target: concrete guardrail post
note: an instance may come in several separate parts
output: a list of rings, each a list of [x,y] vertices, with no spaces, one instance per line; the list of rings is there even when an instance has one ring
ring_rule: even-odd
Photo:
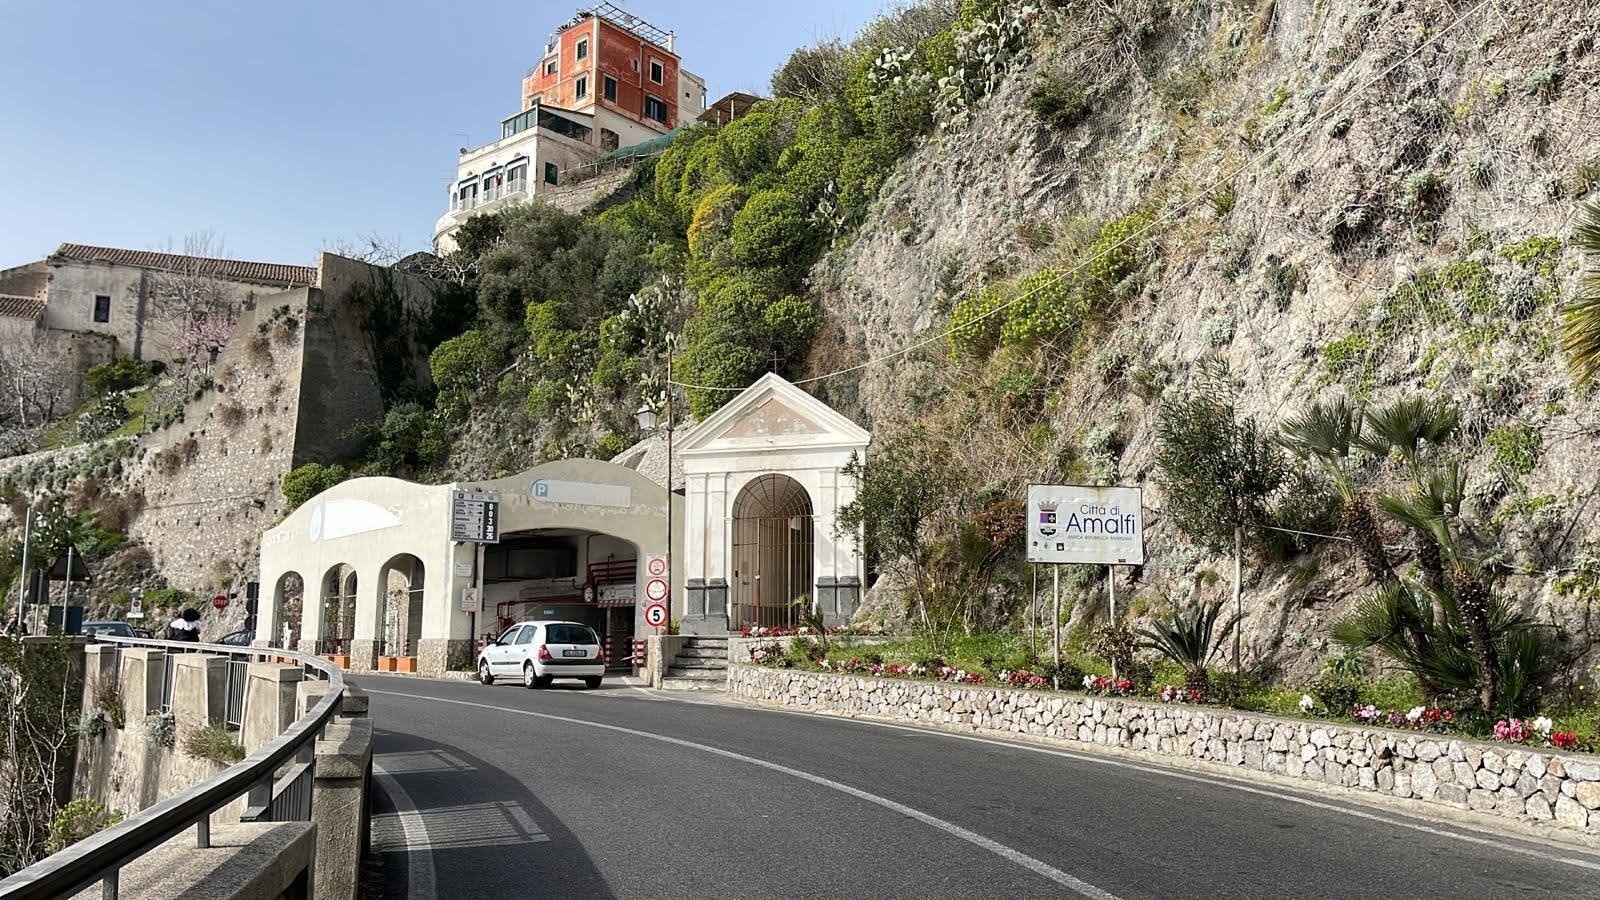
[[[316,742],[313,812],[312,817],[317,827],[316,882],[319,899],[352,900],[357,896],[358,876],[368,839],[367,803],[372,752],[372,722],[366,718],[356,718],[328,725],[325,739]]]
[[[250,663],[247,670],[246,687],[241,734],[242,744],[248,752],[252,752],[275,738],[296,721],[297,689],[303,678],[303,671],[299,666],[271,663]]]
[[[165,674],[165,650],[147,647],[127,647],[121,654],[121,690],[127,722],[141,722],[148,716],[159,712],[161,705],[163,682]]]
[[[207,654],[192,653],[178,655],[175,665],[172,710],[176,724],[187,729],[197,729],[206,725],[222,726],[225,720],[228,661],[223,657]]]

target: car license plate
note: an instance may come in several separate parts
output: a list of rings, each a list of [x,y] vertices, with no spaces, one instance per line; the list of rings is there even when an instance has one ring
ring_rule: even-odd
[[[574,657],[581,658],[587,656],[586,651],[581,649],[567,649],[563,651],[563,657]]]

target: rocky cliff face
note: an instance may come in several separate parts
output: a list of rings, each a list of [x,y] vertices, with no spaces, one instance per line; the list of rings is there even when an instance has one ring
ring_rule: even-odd
[[[1226,595],[1224,562],[1196,552],[1162,516],[1163,500],[1153,481],[1155,411],[1207,357],[1227,362],[1242,412],[1272,426],[1317,398],[1343,394],[1371,404],[1415,394],[1449,397],[1463,412],[1461,452],[1471,481],[1470,519],[1499,537],[1504,585],[1542,619],[1572,632],[1571,650],[1593,657],[1592,609],[1599,543],[1600,413],[1592,390],[1573,385],[1557,346],[1561,304],[1577,290],[1578,254],[1565,246],[1575,202],[1589,196],[1599,175],[1596,11],[1566,3],[1380,3],[1287,1],[1261,4],[1198,4],[1184,10],[1147,10],[1130,35],[1059,36],[1035,47],[1029,68],[1010,77],[964,127],[941,133],[905,160],[854,241],[833,251],[813,272],[812,289],[832,320],[810,363],[815,375],[924,343],[906,356],[819,384],[819,393],[889,435],[911,420],[963,424],[991,457],[995,477],[1013,487],[1068,476],[1062,455],[1089,461],[1092,478],[1145,486],[1150,558],[1144,569],[1118,576],[1136,614],[1168,599]],[[952,358],[941,335],[960,296],[1050,266],[1072,272],[1099,225],[1140,211],[1149,218],[1137,272],[1118,285],[1117,302],[1055,349],[976,362]],[[1333,540],[1284,564],[1257,563],[1248,574],[1246,638],[1255,653],[1304,673],[1327,651],[1326,624],[1368,586],[1346,548]],[[1040,422],[1016,426],[990,392],[1005,364],[1048,375]],[[1037,84],[1075,85],[1082,95],[1053,125],[1040,120]],[[1078,576],[1076,621],[1095,614],[1105,589]],[[1370,464],[1375,483],[1394,482],[1398,468],[1379,459]]]

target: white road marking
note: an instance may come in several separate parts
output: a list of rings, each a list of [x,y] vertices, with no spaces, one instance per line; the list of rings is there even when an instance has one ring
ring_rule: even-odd
[[[950,822],[881,796],[814,774],[721,748],[646,731],[563,716],[473,702],[396,692],[369,689],[369,693],[473,707],[600,729],[667,743],[735,760],[784,774],[855,797],[936,828],[1030,870],[1085,897],[1101,900],[1118,900],[1114,895],[1024,853]]]
[[[408,869],[407,888],[411,896],[436,896],[436,875],[432,855],[424,849],[429,845],[426,826],[409,794],[391,774],[374,759],[373,764],[373,775],[395,806],[404,842]]]

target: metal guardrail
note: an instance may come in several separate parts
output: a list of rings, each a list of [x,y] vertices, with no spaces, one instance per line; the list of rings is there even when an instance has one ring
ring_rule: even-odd
[[[243,795],[249,795],[242,821],[306,821],[310,819],[315,743],[341,708],[345,685],[342,670],[315,656],[278,649],[102,636],[93,640],[128,647],[144,646],[183,652],[203,652],[230,658],[228,716],[232,718],[236,696],[242,711],[242,691],[232,692],[234,668],[241,656],[292,659],[330,683],[328,689],[307,714],[274,739],[224,771],[0,881],[0,897],[4,900],[41,900],[72,895],[99,882],[104,900],[117,900],[120,869],[184,830],[195,827],[197,849],[210,848],[210,815]],[[282,778],[277,773],[287,765]]]

